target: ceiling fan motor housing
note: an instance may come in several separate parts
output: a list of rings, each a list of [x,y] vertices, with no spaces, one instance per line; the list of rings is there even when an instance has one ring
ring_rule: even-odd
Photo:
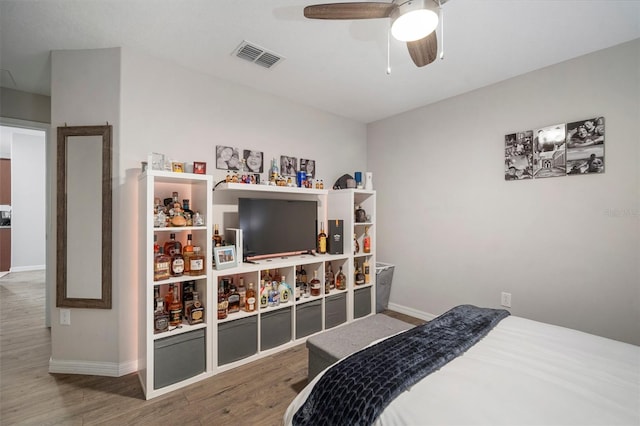
[[[437,4],[432,0],[410,0],[401,4],[397,7],[393,9],[390,15],[391,21],[391,30],[393,37],[401,41],[413,41],[421,39],[425,37],[435,30],[438,24]]]

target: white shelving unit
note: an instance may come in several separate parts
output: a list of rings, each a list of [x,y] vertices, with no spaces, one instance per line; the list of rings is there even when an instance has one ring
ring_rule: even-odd
[[[150,399],[213,375],[213,363],[209,347],[212,340],[212,329],[210,325],[215,315],[215,305],[213,301],[211,278],[212,228],[212,176],[149,170],[140,176],[139,182],[140,194],[140,236],[139,243],[141,264],[139,271],[140,278],[139,307],[139,376],[146,398]],[[159,288],[162,297],[166,293],[170,283],[180,287],[187,281],[194,281],[199,297],[205,308],[205,322],[191,326],[185,321],[178,327],[170,327],[169,331],[154,334],[154,289]],[[205,274],[197,276],[188,276],[174,277],[164,280],[154,281],[154,259],[153,248],[155,235],[160,246],[169,240],[171,232],[176,234],[176,240],[186,244],[188,233],[193,236],[193,245],[201,247],[201,252],[205,257]],[[191,209],[200,213],[205,219],[205,226],[171,227],[154,227],[153,211],[155,198],[165,199],[171,197],[173,192],[178,192],[180,203],[184,199],[189,199]],[[180,375],[185,359],[177,358],[174,366],[171,358],[167,363],[165,353],[160,351],[159,346],[181,348],[180,343],[172,343],[179,335],[185,340],[194,334],[197,330],[203,330],[202,349],[200,354],[199,343],[194,346],[182,346],[197,352],[198,357],[204,356],[204,368],[194,374],[185,373]],[[156,383],[157,377],[163,377],[162,384]],[[172,371],[179,371],[167,380],[167,375],[172,376]],[[164,362],[159,362],[159,355]]]

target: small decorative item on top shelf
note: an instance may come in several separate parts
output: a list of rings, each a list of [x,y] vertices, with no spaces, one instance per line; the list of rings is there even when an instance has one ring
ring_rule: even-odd
[[[194,174],[206,174],[206,162],[199,162],[195,161],[193,164],[193,170]]]
[[[164,154],[154,152],[150,155],[151,159],[151,169],[154,170],[165,170],[165,158]]]
[[[367,218],[366,211],[359,205],[358,205],[355,211],[355,221],[358,223],[362,223],[367,222]]]
[[[359,189],[363,189],[363,183],[362,176],[362,172],[356,171],[355,173],[354,171],[354,176],[356,184],[356,188]]]
[[[178,162],[172,161],[171,163],[172,171],[176,173],[183,173],[184,171],[184,165],[182,162]]]
[[[231,268],[237,266],[237,260],[236,255],[235,246],[219,246],[214,248],[215,269],[219,270]]]

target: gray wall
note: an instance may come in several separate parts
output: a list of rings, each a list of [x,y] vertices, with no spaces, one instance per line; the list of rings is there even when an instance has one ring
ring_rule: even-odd
[[[465,303],[499,307],[501,291],[512,292],[512,314],[577,329],[615,339],[640,344],[640,160],[638,124],[640,120],[640,40],[635,40],[368,125],[368,167],[373,173],[378,196],[377,260],[396,264],[391,297],[392,307],[427,316],[441,313],[455,305]],[[575,176],[508,182],[504,180],[504,135],[518,131],[595,117],[606,117],[605,174]]]
[[[0,117],[47,123],[51,122],[51,102],[50,97],[36,94],[29,93],[2,87],[0,90]]]

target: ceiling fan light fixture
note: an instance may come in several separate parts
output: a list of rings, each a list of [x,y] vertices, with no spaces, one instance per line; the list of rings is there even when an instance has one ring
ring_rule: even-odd
[[[415,41],[425,37],[435,30],[438,24],[438,15],[434,9],[427,6],[426,2],[433,3],[432,0],[411,0],[404,3],[393,10],[391,14],[391,33],[397,40],[404,41]]]

